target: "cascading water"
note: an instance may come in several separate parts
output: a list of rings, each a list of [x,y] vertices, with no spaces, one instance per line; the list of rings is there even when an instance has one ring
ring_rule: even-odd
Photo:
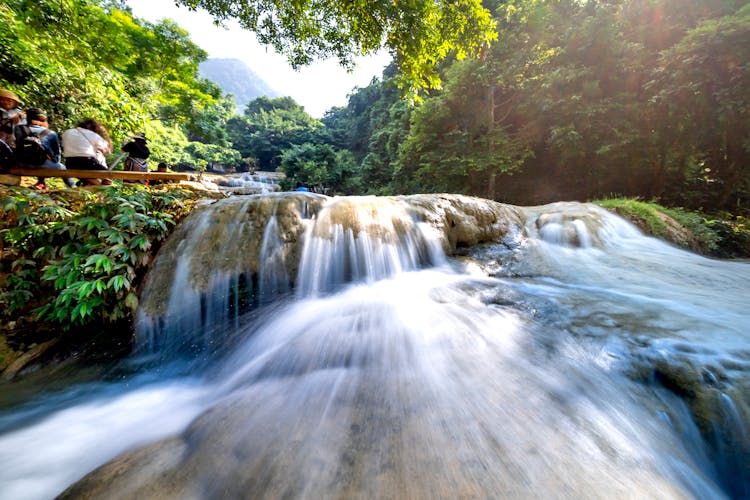
[[[228,199],[196,211],[164,245],[146,283],[139,320],[137,359],[148,357],[137,375],[84,390],[79,387],[0,414],[0,498],[52,498],[98,465],[106,464],[71,487],[63,496],[97,498],[520,498],[745,498],[750,496],[750,308],[750,264],[705,259],[644,236],[626,222],[592,205],[562,204],[521,208],[461,197],[335,198],[304,194]]]
[[[315,224],[311,224],[306,235],[298,276],[297,296],[301,298],[319,296],[347,283],[371,283],[442,261],[443,253],[429,227],[415,219],[408,206],[385,198],[366,197],[336,199],[329,204],[317,215]]]
[[[267,172],[257,172],[253,173],[247,172],[240,174],[233,174],[214,177],[214,182],[219,186],[221,190],[229,193],[246,195],[253,194],[266,194],[276,192],[280,190],[278,174]]]

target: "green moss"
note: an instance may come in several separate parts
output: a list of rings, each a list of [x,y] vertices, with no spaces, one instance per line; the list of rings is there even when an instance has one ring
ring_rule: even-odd
[[[679,246],[707,255],[727,258],[750,257],[750,222],[747,218],[726,213],[710,214],[685,210],[681,208],[668,208],[652,202],[646,202],[630,198],[614,198],[603,200],[596,200],[595,203],[628,219],[646,233],[669,241]]]

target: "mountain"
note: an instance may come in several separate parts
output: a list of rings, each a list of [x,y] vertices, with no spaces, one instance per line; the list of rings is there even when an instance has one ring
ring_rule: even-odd
[[[260,96],[279,97],[279,93],[274,90],[242,61],[238,59],[228,58],[213,58],[200,63],[199,70],[201,76],[217,84],[227,93],[233,94],[237,109],[241,113],[249,102]]]

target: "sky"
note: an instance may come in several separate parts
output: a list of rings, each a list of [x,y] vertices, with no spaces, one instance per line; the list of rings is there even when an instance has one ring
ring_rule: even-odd
[[[386,52],[369,57],[357,59],[357,68],[349,74],[334,59],[316,62],[297,71],[293,70],[284,57],[276,53],[273,48],[260,45],[255,38],[255,34],[241,29],[236,22],[226,23],[226,28],[214,26],[211,15],[201,10],[195,12],[183,7],[177,7],[172,0],[127,0],[134,16],[152,22],[169,17],[190,33],[191,39],[208,53],[210,58],[235,58],[243,61],[272,88],[282,95],[288,95],[305,108],[306,112],[316,118],[322,118],[325,111],[335,106],[346,106],[347,96],[356,87],[366,87],[374,77],[380,77],[390,58]]]

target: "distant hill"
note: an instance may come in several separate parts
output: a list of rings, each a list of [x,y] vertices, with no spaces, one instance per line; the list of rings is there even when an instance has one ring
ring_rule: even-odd
[[[227,93],[233,93],[238,113],[242,113],[247,103],[260,96],[279,97],[279,93],[274,90],[242,61],[238,59],[226,58],[216,58],[202,62],[198,68],[201,76],[217,84]]]

